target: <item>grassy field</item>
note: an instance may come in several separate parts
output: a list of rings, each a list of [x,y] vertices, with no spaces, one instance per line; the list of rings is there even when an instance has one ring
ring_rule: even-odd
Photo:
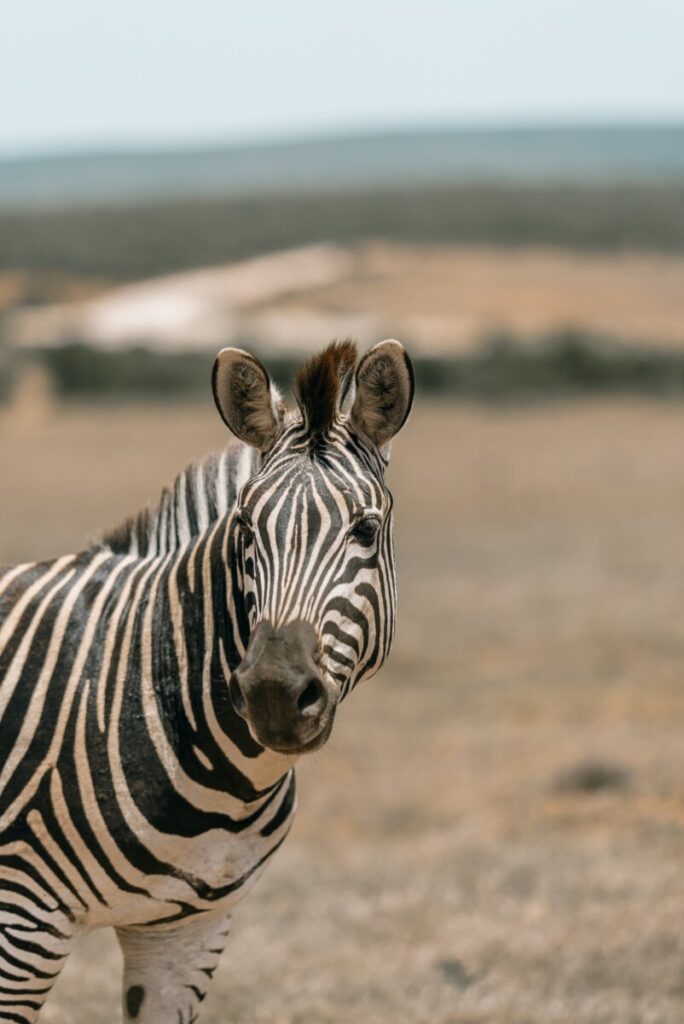
[[[5,332],[0,314],[0,399],[21,379],[21,357],[32,351],[52,373],[55,389],[67,397],[204,395],[215,349],[221,344],[236,344],[263,353],[276,375],[288,381],[301,356],[324,339],[353,333],[364,348],[383,335],[402,338],[414,356],[421,388],[472,397],[515,399],[573,393],[683,394],[684,390],[684,254],[644,251],[583,253],[557,246],[506,246],[373,243],[295,249],[253,260],[107,288],[97,282],[45,273],[0,272],[0,310],[5,302]],[[179,321],[159,311],[179,309]],[[58,289],[67,289],[60,304]]]
[[[323,240],[345,242],[381,238],[389,241],[517,245],[546,244],[589,250],[632,248],[669,251],[684,250],[684,184],[649,185],[471,184],[436,187],[323,192],[298,196],[288,195],[199,199],[4,212],[0,214],[0,270],[50,271],[89,277],[125,280],[235,260],[270,251]]]
[[[684,412],[677,404],[615,399],[500,409],[419,401],[414,417],[396,444],[389,479],[396,498],[400,609],[399,635],[389,665],[344,707],[329,747],[301,765],[300,813],[292,835],[258,887],[235,913],[233,935],[203,1013],[206,1024],[336,1024],[341,1021],[428,1024],[681,1024],[684,1001],[684,688],[684,577],[682,570]],[[0,414],[0,477],[6,482],[0,507],[0,561],[49,555],[72,548],[155,493],[186,460],[222,443],[222,429],[208,401],[201,406],[107,407],[24,405]],[[43,1016],[48,1024],[110,1024],[119,1001],[119,955],[110,934],[86,937],[67,967]]]

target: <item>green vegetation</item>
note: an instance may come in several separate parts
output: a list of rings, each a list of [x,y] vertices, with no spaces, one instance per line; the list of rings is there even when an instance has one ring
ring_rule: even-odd
[[[212,358],[195,354],[174,354],[158,353],[142,347],[118,351],[109,351],[77,341],[47,351],[43,355],[43,360],[50,371],[59,394],[66,398],[82,396],[125,397],[173,397],[198,393],[206,393],[211,370]]]
[[[11,350],[3,336],[1,318],[0,319],[0,402],[6,400],[10,395],[13,383],[13,363]]]
[[[421,391],[491,401],[511,401],[592,393],[618,393],[684,397],[684,351],[655,349],[651,346],[631,347],[608,339],[564,331],[533,342],[510,336],[495,337],[472,353],[453,357],[416,359],[417,385]],[[164,355],[143,349],[108,352],[78,342],[45,352],[44,358],[60,394],[66,397],[169,397],[206,395],[213,357],[203,354]],[[268,355],[268,364],[277,382],[286,390],[299,360]]]
[[[532,344],[509,334],[493,338],[475,351],[460,357],[419,360],[416,367],[418,385],[427,390],[480,399],[505,401],[539,397],[543,398],[586,393],[616,393],[670,396],[684,396],[684,352],[647,346],[630,346],[625,343],[572,331],[563,331],[548,335]]]
[[[50,270],[124,280],[239,259],[278,249],[324,240],[348,243],[367,238],[446,243],[549,244],[588,249],[640,248],[684,251],[684,185],[625,185],[607,186],[464,184],[445,187],[339,192],[302,195],[199,199],[139,204],[7,212],[0,215],[0,269]]]

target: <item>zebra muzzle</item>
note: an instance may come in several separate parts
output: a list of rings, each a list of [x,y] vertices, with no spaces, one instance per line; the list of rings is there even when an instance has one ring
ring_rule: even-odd
[[[321,671],[317,662],[318,636],[312,623],[296,620],[276,629],[267,621],[260,622],[253,631],[243,660],[231,677],[228,689],[235,709],[246,721],[256,740],[265,747],[283,753],[299,754],[317,749],[324,744],[331,732],[337,700],[337,691]]]

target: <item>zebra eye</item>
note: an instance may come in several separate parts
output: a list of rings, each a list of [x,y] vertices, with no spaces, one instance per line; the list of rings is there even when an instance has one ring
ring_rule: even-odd
[[[375,516],[363,516],[356,521],[352,526],[351,531],[351,535],[360,543],[367,546],[371,545],[377,538],[380,528],[380,520]]]

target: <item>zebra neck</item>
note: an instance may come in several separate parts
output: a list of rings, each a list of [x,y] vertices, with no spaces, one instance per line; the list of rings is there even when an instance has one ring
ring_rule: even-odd
[[[263,748],[253,739],[245,722],[235,711],[227,689],[230,675],[241,659],[248,639],[248,624],[238,572],[238,563],[231,546],[233,516],[230,512],[177,554],[162,561],[147,615],[142,647],[150,647],[153,692],[177,758],[184,769],[202,777],[205,785],[213,785],[249,804],[261,799],[290,769],[296,760]]]

